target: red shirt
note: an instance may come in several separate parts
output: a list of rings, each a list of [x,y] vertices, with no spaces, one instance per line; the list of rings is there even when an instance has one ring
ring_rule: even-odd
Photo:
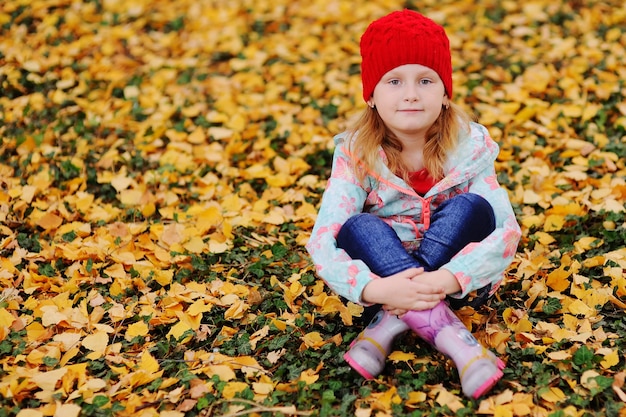
[[[422,170],[414,172],[409,173],[409,185],[419,194],[423,196],[435,185],[438,181],[431,177],[426,169],[422,169]]]

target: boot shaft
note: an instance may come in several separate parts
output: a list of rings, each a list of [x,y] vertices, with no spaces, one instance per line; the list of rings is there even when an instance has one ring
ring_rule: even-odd
[[[360,337],[375,342],[382,350],[388,354],[395,339],[400,335],[409,329],[409,327],[404,321],[382,309],[377,314],[365,329]]]
[[[417,311],[413,310],[406,313],[402,319],[419,337],[436,347],[436,342],[437,336],[442,329],[450,327],[459,331],[465,330],[467,332],[466,327],[444,301],[442,301],[432,309]]]

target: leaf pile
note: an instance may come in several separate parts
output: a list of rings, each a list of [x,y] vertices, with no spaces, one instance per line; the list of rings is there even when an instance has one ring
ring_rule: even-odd
[[[444,2],[315,0],[311,2],[186,0],[6,0],[0,8],[0,416],[64,416],[357,415],[450,415],[539,416],[626,415],[625,372],[626,242],[626,9],[621,1]],[[333,135],[361,110],[358,38],[370,21],[400,7],[415,8],[446,26],[452,44],[456,98],[475,114],[502,146],[497,166],[524,232],[517,258],[497,299],[479,311],[464,309],[459,314],[474,333],[508,363],[504,377],[488,397],[475,401],[463,398],[452,364],[410,335],[398,344],[379,380],[362,382],[340,357],[358,332],[359,306],[345,304],[317,279],[304,249],[329,172]]]

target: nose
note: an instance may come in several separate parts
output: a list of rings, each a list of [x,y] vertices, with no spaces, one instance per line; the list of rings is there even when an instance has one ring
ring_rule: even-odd
[[[408,102],[415,102],[419,100],[419,95],[417,89],[417,87],[411,83],[408,83],[405,92],[405,98],[404,100]]]

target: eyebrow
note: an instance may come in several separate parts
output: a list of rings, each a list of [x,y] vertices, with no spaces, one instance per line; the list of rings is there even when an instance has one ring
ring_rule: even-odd
[[[416,73],[410,75],[425,76],[429,76],[431,77],[437,74],[435,71],[429,68],[424,68],[426,69],[421,69]],[[407,75],[401,70],[393,69],[387,73],[385,77],[390,77],[402,75]]]

